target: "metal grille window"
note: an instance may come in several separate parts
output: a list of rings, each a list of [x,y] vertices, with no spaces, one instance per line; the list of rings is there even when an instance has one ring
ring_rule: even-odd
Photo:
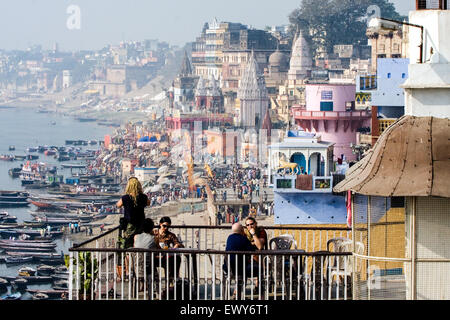
[[[333,92],[331,91],[322,91],[321,94],[321,100],[332,100],[333,98]]]
[[[387,300],[391,299],[400,300],[406,299],[406,275],[409,265],[405,260],[406,237],[405,230],[405,209],[392,206],[394,198],[359,195],[355,194],[353,200],[354,236],[355,241],[363,244],[364,253],[356,253],[355,257],[354,296],[355,300]]]

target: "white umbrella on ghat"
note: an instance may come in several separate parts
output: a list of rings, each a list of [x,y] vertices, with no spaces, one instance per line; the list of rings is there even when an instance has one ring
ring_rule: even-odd
[[[163,166],[161,167],[157,170],[158,174],[163,174],[167,172],[168,170],[168,166]]]
[[[161,190],[161,186],[159,185],[154,185],[150,190],[150,192],[159,192]]]

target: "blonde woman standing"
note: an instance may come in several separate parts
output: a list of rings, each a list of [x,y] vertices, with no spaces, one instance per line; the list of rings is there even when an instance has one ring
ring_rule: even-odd
[[[126,222],[126,227],[123,234],[124,241],[123,248],[129,248],[134,246],[134,235],[138,234],[142,232],[143,224],[145,217],[144,208],[150,204],[150,201],[147,196],[143,192],[141,184],[136,177],[131,177],[128,181],[126,188],[125,193],[117,203],[118,208],[124,207],[124,218]]]

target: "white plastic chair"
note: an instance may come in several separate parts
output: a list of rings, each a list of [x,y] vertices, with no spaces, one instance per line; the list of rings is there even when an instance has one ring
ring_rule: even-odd
[[[292,245],[296,250],[297,248],[297,243],[295,239],[292,235],[288,234],[284,234],[273,238],[269,241],[269,249],[272,250],[287,250],[291,249]],[[275,245],[275,247],[272,246]]]
[[[335,256],[330,258],[330,281],[337,277],[345,279],[345,277],[351,277],[353,272],[353,266],[350,254],[347,256]],[[339,237],[327,240],[327,250],[331,252],[353,252],[353,240],[343,237]],[[364,244],[361,242],[356,242],[356,249],[354,252],[358,254],[364,254]]]

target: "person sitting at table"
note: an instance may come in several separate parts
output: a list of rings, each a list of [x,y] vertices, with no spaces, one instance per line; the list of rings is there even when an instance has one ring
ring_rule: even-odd
[[[160,219],[159,225],[159,229],[155,233],[155,242],[158,243],[161,249],[169,249],[184,248],[184,247],[175,234],[169,231],[171,225],[171,221],[170,217],[165,216]],[[166,254],[161,255],[161,266],[165,271],[168,276],[169,280],[174,279],[175,273],[174,267],[174,263],[176,263],[176,274],[178,277],[180,267],[181,259],[180,255]],[[168,271],[166,269],[168,263]],[[173,261],[175,257],[175,262]]]
[[[159,244],[161,248],[162,249],[166,249],[171,247],[176,248],[182,248],[184,247],[175,234],[169,231],[169,229],[171,225],[171,221],[170,217],[165,216],[160,219],[159,224],[159,229],[156,231],[155,236],[155,242]]]
[[[263,227],[258,227],[257,224],[256,219],[253,217],[247,217],[245,221],[245,225],[246,227],[244,230],[246,236],[251,243],[254,247],[255,249],[260,250],[266,249],[267,251],[267,234]]]
[[[154,223],[152,219],[146,218],[143,223],[143,232],[134,236],[134,248],[149,249],[160,249],[159,244],[155,241],[155,237],[153,231],[154,227]],[[144,274],[144,270],[147,275],[153,274],[153,280],[156,279],[157,272],[155,263],[151,261],[152,253],[147,253],[144,260],[144,253],[136,253],[134,259],[133,264],[135,271],[139,269],[139,273],[137,276],[139,283],[143,282]],[[135,265],[138,262],[139,266]],[[143,265],[145,260],[145,266]],[[151,269],[153,264],[153,270]],[[149,277],[146,278],[150,279]]]
[[[235,298],[240,299],[244,284],[245,284],[244,271],[244,267],[246,270],[245,275],[248,276],[248,270],[247,270],[250,266],[250,256],[246,257],[245,265],[244,266],[243,256],[238,254],[229,254],[229,269],[228,266],[228,256],[225,257],[223,268],[224,272],[234,280],[237,275],[238,279],[237,290],[234,290],[234,293],[232,299]],[[234,223],[232,226],[232,234],[228,236],[226,244],[226,251],[254,251],[255,249],[245,235],[243,226],[239,223]]]
[[[155,236],[153,232],[154,227],[154,223],[152,219],[148,218],[146,218],[143,223],[143,232],[134,236],[134,248],[151,249],[159,249],[159,243],[155,242]]]

